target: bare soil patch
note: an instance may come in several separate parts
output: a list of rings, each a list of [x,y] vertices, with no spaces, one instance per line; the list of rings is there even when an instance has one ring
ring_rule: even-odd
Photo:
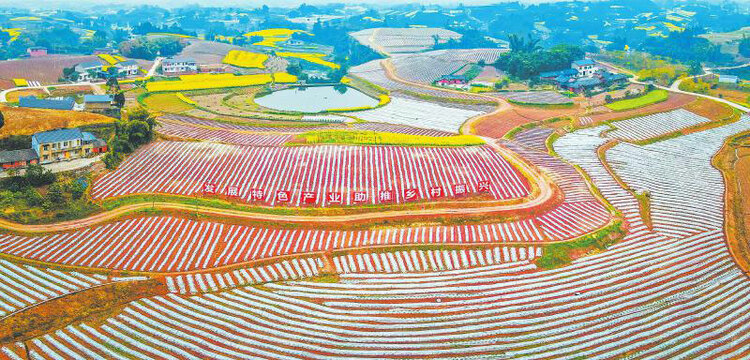
[[[529,123],[537,122],[557,117],[570,116],[578,114],[582,109],[577,108],[547,109],[541,108],[513,106],[513,108],[498,114],[484,117],[475,124],[474,130],[477,135],[495,138],[501,138],[509,131],[515,127]]]

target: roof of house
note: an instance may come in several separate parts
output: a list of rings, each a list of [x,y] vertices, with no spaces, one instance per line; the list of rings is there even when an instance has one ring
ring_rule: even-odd
[[[598,85],[602,82],[599,79],[595,78],[579,78],[572,82],[567,84],[568,87],[575,88],[593,86]]]
[[[28,50],[47,50],[47,48],[39,46],[32,46],[34,47],[29,47]]]
[[[197,62],[192,58],[184,57],[174,57],[172,58],[164,59],[161,64],[180,63],[193,63]]]
[[[96,136],[89,132],[81,132],[82,138],[83,138],[82,140],[86,142],[97,140]]]
[[[739,81],[739,77],[734,75],[719,75],[719,81],[722,82],[735,82],[735,83]]]
[[[593,60],[589,59],[581,59],[583,60],[579,60],[573,61],[572,65],[575,66],[582,66],[595,65],[595,63]]]
[[[606,71],[602,73],[602,79],[606,81],[606,82],[610,82],[627,79],[627,75],[620,73],[613,73]]]
[[[84,96],[84,102],[87,103],[108,103],[112,102],[113,98],[112,95],[101,95],[87,94],[85,95]]]
[[[22,150],[0,151],[0,163],[8,163],[22,161],[28,161],[38,159],[38,156],[35,150],[31,149],[20,149]]]
[[[36,142],[41,144],[82,139],[84,138],[83,134],[80,129],[76,128],[71,129],[60,129],[48,131],[37,133],[32,136],[33,139],[36,139]]]
[[[131,66],[133,65],[138,66],[138,63],[134,60],[130,59],[132,60],[127,60],[116,64],[116,66]]]
[[[103,65],[100,61],[90,61],[88,62],[79,63],[79,64],[75,66],[76,69],[80,68],[85,70],[86,69],[90,69],[100,67],[104,66]]]
[[[74,108],[75,102],[73,98],[62,98],[40,99],[35,96],[31,95],[32,96],[19,97],[19,107],[34,108],[50,109],[59,110],[70,110]]]

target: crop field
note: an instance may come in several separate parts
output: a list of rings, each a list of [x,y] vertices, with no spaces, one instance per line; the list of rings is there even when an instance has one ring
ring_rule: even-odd
[[[297,77],[286,73],[273,73],[271,74],[259,74],[245,75],[223,74],[211,74],[185,75],[181,76],[179,81],[162,81],[148,82],[145,87],[149,92],[166,91],[185,91],[203,89],[213,89],[220,88],[241,87],[268,84],[272,82],[281,83],[293,83],[297,81]]]
[[[220,129],[213,129],[172,122],[161,122],[155,131],[168,137],[189,140],[199,140],[230,144],[253,146],[280,146],[294,138],[293,135],[252,134]]]
[[[572,104],[573,100],[559,93],[554,91],[540,91],[538,92],[509,92],[500,94],[502,97],[512,102],[524,105],[555,105]]]
[[[434,199],[486,192],[493,199],[523,198],[529,194],[527,181],[503,157],[487,146],[451,148],[329,146],[281,148],[270,147],[260,148],[205,143],[162,142],[149,145],[128,158],[116,171],[106,175],[94,184],[90,195],[96,200],[125,195],[151,193],[186,195],[205,194],[229,194],[241,200],[274,206],[322,206],[391,203]]]
[[[114,122],[113,118],[98,114],[86,112],[66,111],[11,107],[5,106],[0,106],[0,110],[4,116],[5,124],[0,130],[0,137],[5,137],[11,135],[31,135],[38,132],[66,127],[73,127]]]
[[[180,54],[182,56],[195,59],[198,64],[220,64],[229,52],[235,50],[244,51],[242,47],[219,42],[191,39],[189,44],[184,48]]]
[[[614,111],[622,111],[640,108],[660,102],[666,101],[670,94],[665,90],[654,90],[644,95],[636,98],[616,101],[605,106]]]
[[[339,69],[340,65],[324,59],[326,55],[325,54],[313,53],[289,52],[276,52],[276,55],[283,58],[292,58],[299,59],[315,64],[334,69]]]
[[[590,115],[591,121],[593,123],[599,123],[607,121],[642,116],[645,114],[649,114],[674,110],[681,108],[695,101],[696,97],[692,95],[673,93],[669,95],[667,100],[640,108],[617,112],[608,112],[598,113]]]
[[[0,62],[0,79],[4,79],[23,78],[29,80],[38,81],[45,84],[57,83],[59,78],[62,74],[63,68],[70,67],[82,62],[93,61],[99,58],[96,56],[80,56],[58,55],[52,55],[45,57],[20,59],[4,61]]]
[[[678,109],[670,112],[654,114],[615,122],[611,124],[617,129],[609,132],[607,136],[628,141],[642,141],[679,131],[691,127],[710,122],[711,120],[683,109]]]
[[[427,250],[398,251],[390,253],[369,253],[341,256],[333,258],[335,269],[338,274],[364,273],[407,273],[420,272],[447,271],[503,264],[513,264],[527,260],[531,260],[542,255],[542,248],[530,246],[528,247],[495,247],[482,250]]]
[[[451,74],[455,72],[468,64],[476,63],[482,60],[489,64],[494,63],[503,51],[500,49],[453,49],[451,50],[440,50],[411,54],[401,54],[394,57],[393,62],[399,76],[405,79],[412,81],[426,84],[430,84],[442,76]]]
[[[354,112],[347,114],[369,122],[376,122],[417,127],[447,132],[457,133],[463,123],[470,118],[481,114],[481,112],[447,107],[435,103],[398,97],[392,97],[391,103],[376,109]]]
[[[446,42],[450,39],[458,39],[462,36],[455,32],[449,30],[437,28],[375,28],[357,31],[350,35],[364,45],[369,46],[378,51],[383,51],[389,54],[394,53],[413,53],[431,49],[435,41],[434,37],[438,36],[440,44]]]
[[[182,272],[275,258],[281,256],[373,247],[415,245],[477,245],[497,243],[535,243],[559,236],[548,231],[549,227],[536,218],[492,224],[393,228],[357,231],[335,230],[274,229],[200,221],[169,217],[140,217],[77,231],[44,236],[26,236],[0,235],[0,251],[4,253],[47,262],[78,266],[148,272]],[[589,217],[586,213],[570,217],[557,217],[555,221],[572,226],[580,226],[577,221]],[[516,260],[516,249],[509,258]],[[583,233],[596,228],[590,226]],[[574,237],[581,233],[576,231]]]
[[[469,135],[439,136],[411,135],[398,133],[367,131],[360,130],[356,131],[326,130],[319,130],[301,134],[296,138],[304,144],[339,144],[362,145],[384,145],[407,146],[461,146],[482,145],[486,142],[477,136]]]
[[[221,129],[249,132],[271,132],[300,133],[313,130],[328,129],[337,129],[344,128],[340,125],[336,124],[325,125],[311,124],[304,123],[293,127],[286,127],[272,126],[274,123],[249,123],[245,124],[241,123],[221,121],[184,115],[172,114],[164,114],[158,118],[171,122],[181,123],[204,128]]]
[[[168,290],[173,293],[184,294],[197,294],[213,291],[224,290],[248,285],[259,284],[276,281],[285,281],[309,278],[320,275],[321,271],[324,266],[323,260],[319,257],[314,258],[294,258],[288,261],[284,260],[275,264],[236,270],[224,273],[217,273],[193,274],[173,276],[166,276]]]
[[[227,64],[243,68],[252,68],[265,69],[265,63],[268,59],[268,55],[260,53],[257,53],[239,50],[230,50],[224,58],[222,62]]]
[[[142,103],[148,108],[154,111],[158,111],[170,113],[177,113],[177,114],[196,108],[187,102],[182,98],[180,98],[181,93],[155,93],[153,94],[149,94],[142,99]]]
[[[63,271],[18,264],[4,260],[0,260],[0,316],[4,316],[10,313],[49,299],[110,281],[109,277],[101,275],[90,275],[74,272]]]

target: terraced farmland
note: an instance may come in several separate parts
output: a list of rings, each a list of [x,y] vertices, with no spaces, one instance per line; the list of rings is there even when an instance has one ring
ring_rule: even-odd
[[[274,206],[321,206],[396,203],[482,193],[499,200],[526,197],[529,193],[527,181],[499,154],[487,146],[448,148],[327,146],[286,148],[270,147],[259,148],[205,143],[160,142],[145,147],[130,157],[116,171],[106,175],[93,185],[91,195],[95,200],[134,194],[170,194],[191,196],[202,193],[206,195],[221,194],[236,197],[240,200]]]

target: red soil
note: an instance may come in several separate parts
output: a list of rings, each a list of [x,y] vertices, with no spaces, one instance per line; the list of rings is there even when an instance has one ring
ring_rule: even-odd
[[[531,107],[515,106],[511,109],[495,115],[485,117],[477,122],[474,127],[474,131],[477,135],[495,138],[500,138],[513,128],[525,124],[562,116],[571,116],[580,112],[580,108],[552,108],[548,109]]]

